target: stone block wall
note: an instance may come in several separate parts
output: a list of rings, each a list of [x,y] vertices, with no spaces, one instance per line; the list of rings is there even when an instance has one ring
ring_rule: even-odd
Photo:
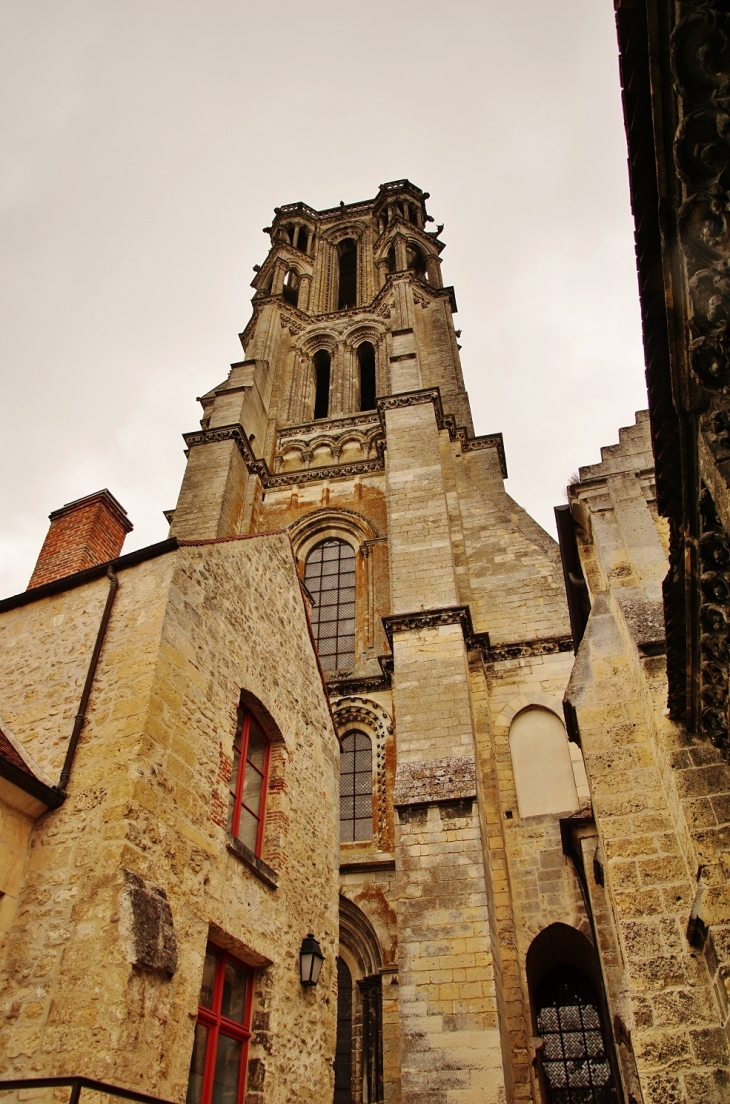
[[[249,1104],[281,1104],[329,1097],[335,1020],[334,966],[337,941],[335,810],[337,744],[315,660],[288,538],[284,535],[186,547],[123,572],[65,804],[37,822],[19,896],[18,916],[2,962],[5,1027],[0,1037],[0,1069],[4,1075],[81,1073],[177,1100],[184,1100],[205,947],[209,938],[255,967],[254,1032],[249,1055]],[[227,847],[228,834],[216,812],[228,800],[220,762],[230,757],[241,691],[257,702],[266,723],[280,735],[279,762],[269,803],[274,854],[264,848],[263,860],[277,863],[277,889]],[[83,651],[67,660],[65,647],[85,625],[90,649],[95,629],[87,607],[97,607],[104,590],[94,583],[44,600],[45,616],[33,602],[0,616],[2,638],[15,655],[27,655],[27,669],[53,670],[55,656],[83,670]],[[128,881],[128,871],[169,902],[178,964],[170,977],[171,957],[139,959],[129,918]],[[49,717],[36,736],[22,679],[6,670],[6,711],[17,734],[46,769],[55,768],[71,729],[62,722],[75,708],[77,687],[69,679],[64,700],[54,699],[61,722],[52,734]],[[304,991],[298,977],[298,949],[308,931],[316,932],[326,956],[319,987]]]

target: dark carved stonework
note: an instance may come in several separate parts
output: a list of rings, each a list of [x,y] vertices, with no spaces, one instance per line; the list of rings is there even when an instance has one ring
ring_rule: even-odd
[[[730,678],[730,541],[719,522],[713,501],[707,489],[703,488],[701,496],[701,530],[700,545],[701,577],[700,622],[701,679],[700,698],[700,723],[702,731],[710,738],[715,746],[728,753],[728,689]]]
[[[394,633],[455,624],[460,624],[468,647],[484,650],[489,648],[489,633],[474,633],[469,606],[455,606],[393,615],[383,617],[383,624],[392,650]]]
[[[125,887],[124,892],[130,918],[130,932],[132,948],[132,959],[135,965],[153,971],[158,971],[169,977],[173,976],[177,967],[177,943],[170,906],[164,889],[148,884],[138,875],[128,870],[124,870]]]
[[[526,658],[534,656],[571,652],[573,648],[573,636],[564,636],[531,641],[525,641],[489,647],[485,653],[485,660],[491,663]]]

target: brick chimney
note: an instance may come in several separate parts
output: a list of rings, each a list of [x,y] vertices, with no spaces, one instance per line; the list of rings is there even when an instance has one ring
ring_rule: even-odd
[[[28,586],[31,589],[116,558],[120,554],[126,535],[133,527],[124,509],[109,490],[105,489],[65,505],[49,515],[51,523]]]

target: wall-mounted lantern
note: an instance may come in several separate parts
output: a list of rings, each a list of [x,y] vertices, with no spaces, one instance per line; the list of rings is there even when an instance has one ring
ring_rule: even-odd
[[[300,974],[302,986],[311,987],[317,985],[324,957],[318,942],[310,932],[302,943],[300,951]]]

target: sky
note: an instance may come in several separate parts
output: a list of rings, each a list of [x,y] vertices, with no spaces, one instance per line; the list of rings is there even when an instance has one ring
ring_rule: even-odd
[[[429,211],[444,226],[443,282],[455,286],[464,371],[477,433],[503,432],[509,473],[506,490],[552,533],[554,508],[578,465],[594,463],[646,400],[612,0],[370,0],[277,0],[0,0],[0,597],[24,590],[47,529],[50,510],[106,486],[123,503],[134,525],[125,552],[167,537],[163,510],[174,507],[184,468],[182,433],[199,427],[197,398],[222,380],[242,352],[237,336],[250,317],[252,267],[266,256],[273,207],[301,200],[318,209],[373,197],[381,183],[406,177],[431,194]]]

